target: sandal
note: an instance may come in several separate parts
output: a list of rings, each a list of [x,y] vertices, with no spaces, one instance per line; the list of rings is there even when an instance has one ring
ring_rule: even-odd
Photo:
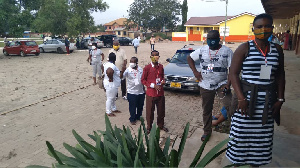
[[[108,113],[110,114],[107,114],[107,116],[111,117],[115,117],[116,115],[112,113]]]
[[[111,112],[115,113],[121,113],[121,111],[117,110]]]
[[[201,140],[202,142],[206,140],[206,138],[208,142],[209,139],[211,134],[204,134],[201,136]]]
[[[162,130],[166,132],[169,132],[168,128],[164,127],[160,128],[160,130]]]

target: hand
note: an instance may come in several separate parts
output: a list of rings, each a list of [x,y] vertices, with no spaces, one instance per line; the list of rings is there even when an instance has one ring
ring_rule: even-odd
[[[165,81],[163,79],[161,82],[161,85],[165,85]]]
[[[90,62],[90,58],[89,59],[88,57],[87,62]]]
[[[196,71],[195,73],[194,71],[194,76],[201,82],[203,78],[202,77],[201,72]]]
[[[113,82],[113,79],[109,79],[109,82]]]
[[[282,106],[283,102],[279,101],[277,101],[272,107],[271,109],[273,113],[271,114],[274,116],[280,115],[279,114],[280,110]]]
[[[125,72],[126,68],[126,66],[122,66],[122,67],[121,71],[124,72]]]
[[[161,86],[159,85],[154,85],[154,88],[159,91],[161,90]]]
[[[243,117],[243,115],[247,116],[248,101],[246,100],[241,100],[243,101],[239,101],[238,104],[238,109],[236,110],[240,110],[242,115]]]

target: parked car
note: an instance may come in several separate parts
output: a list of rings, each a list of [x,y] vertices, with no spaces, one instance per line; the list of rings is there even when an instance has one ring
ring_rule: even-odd
[[[34,41],[13,41],[11,42],[7,42],[5,47],[3,49],[3,53],[6,57],[7,56],[11,54],[20,55],[23,57],[30,54],[33,54],[37,56],[40,54],[40,51],[36,42]]]
[[[105,47],[106,46],[107,48],[111,48],[113,46],[113,42],[114,40],[118,40],[118,37],[115,35],[100,35],[102,36],[98,36],[98,39],[102,41],[103,41]]]
[[[181,49],[176,51],[175,55],[171,58],[166,59],[170,63],[164,67],[165,83],[164,88],[168,89],[177,90],[193,91],[197,92],[200,91],[200,87],[198,86],[198,82],[199,82],[195,77],[187,62],[187,56],[189,56],[192,52],[201,47],[201,46],[190,45],[186,45]],[[200,60],[199,60],[195,62],[195,65],[198,71],[200,71]]]
[[[131,45],[132,44],[132,40],[134,40],[128,37],[120,37],[118,38],[120,45]]]
[[[91,38],[92,37],[88,37],[84,38],[81,42],[82,43],[81,46],[84,46],[82,47],[87,49],[88,47],[88,42]],[[98,38],[94,38],[95,43],[97,43],[97,48],[105,47],[104,46],[104,45],[103,41],[99,40]]]
[[[45,43],[39,45],[40,52],[44,53],[45,52],[56,52],[61,54],[65,52],[66,52],[65,41],[64,39],[50,39],[52,40],[48,40],[44,42]],[[76,48],[75,43],[70,43],[70,47],[69,48],[71,54],[75,49],[76,51]]]

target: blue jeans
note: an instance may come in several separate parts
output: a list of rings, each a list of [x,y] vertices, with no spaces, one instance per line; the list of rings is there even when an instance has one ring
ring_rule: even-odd
[[[135,122],[136,120],[140,120],[140,118],[142,115],[143,108],[144,104],[145,96],[145,94],[146,93],[137,95],[133,94],[127,93],[127,97],[129,104],[130,119],[129,117],[130,122]]]

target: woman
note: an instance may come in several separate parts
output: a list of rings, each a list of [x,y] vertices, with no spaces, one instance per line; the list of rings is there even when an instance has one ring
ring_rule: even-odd
[[[96,49],[98,48],[94,45],[93,45],[91,50],[90,51],[88,61],[91,61],[90,65],[91,64],[93,68],[93,81],[94,81],[93,85],[96,85],[96,76],[98,72],[99,80],[102,78],[102,69],[101,69],[103,58],[104,60],[104,55],[100,49]]]
[[[227,158],[232,162],[238,164],[249,164],[252,166],[260,166],[270,163],[272,158],[272,152],[274,125],[274,118],[278,125],[279,121],[280,110],[284,100],[285,81],[284,62],[283,52],[280,45],[268,42],[269,37],[273,31],[273,20],[271,16],[267,14],[261,14],[256,16],[253,22],[253,31],[255,35],[255,40],[244,43],[238,47],[233,56],[230,72],[230,78],[238,100],[238,106],[232,117],[230,136],[233,140],[228,143],[229,148],[226,153]],[[238,77],[242,70],[241,79]]]
[[[284,33],[284,48],[283,46],[284,50],[289,50],[290,46],[289,48],[290,34],[289,35],[290,31],[288,29],[286,33]]]

